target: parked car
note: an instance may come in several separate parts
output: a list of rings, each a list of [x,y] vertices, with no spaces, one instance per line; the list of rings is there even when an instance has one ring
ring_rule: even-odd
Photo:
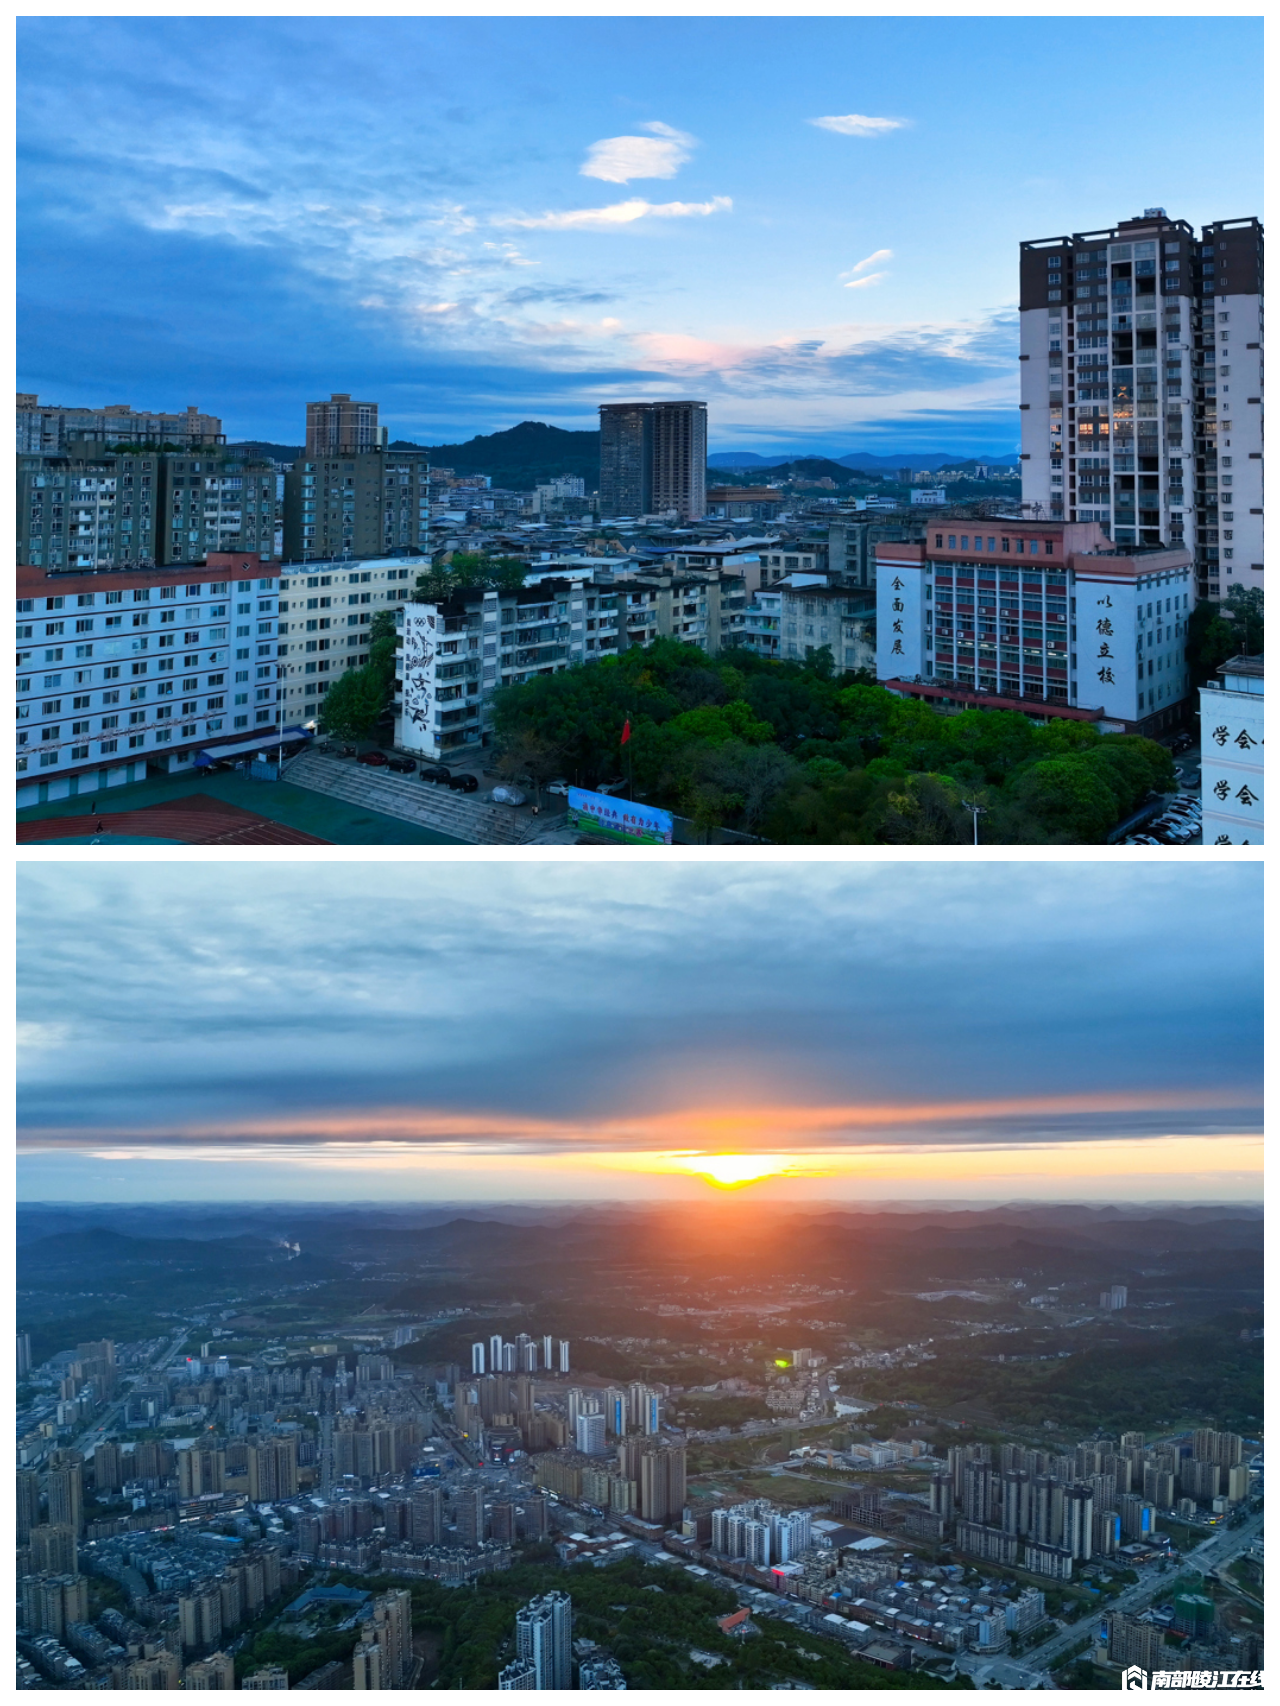
[[[1153,846],[1160,845],[1160,843],[1155,836],[1144,834],[1138,834],[1126,838],[1124,844],[1129,845],[1149,845]]]
[[[479,786],[478,778],[471,773],[456,773],[450,775],[448,785],[451,790],[467,793],[476,792]]]
[[[616,792],[624,786],[624,782],[621,779],[598,784],[594,791],[598,793],[608,795]]]
[[[526,800],[525,794],[517,788],[510,785],[501,785],[493,787],[491,798],[493,802],[517,807],[524,804]]]
[[[567,796],[570,786],[565,779],[556,779],[547,784],[547,792],[556,795]]]
[[[452,774],[447,766],[437,763],[424,763],[419,770],[420,779],[437,784],[446,784],[450,782]]]
[[[376,767],[386,767],[389,761],[386,754],[379,750],[374,750],[359,755],[358,763]]]
[[[387,759],[387,767],[392,771],[404,774],[416,774],[417,768],[417,761],[411,758],[394,756]]]

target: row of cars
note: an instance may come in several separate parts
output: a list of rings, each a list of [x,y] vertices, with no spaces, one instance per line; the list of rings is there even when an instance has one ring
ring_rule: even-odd
[[[1145,825],[1143,831],[1126,837],[1124,845],[1176,845],[1188,843],[1198,838],[1202,831],[1202,808],[1199,796],[1181,791],[1159,816]]]
[[[421,780],[448,786],[451,790],[466,793],[475,793],[479,787],[479,780],[473,773],[453,772],[443,764],[424,762],[420,767],[418,761],[410,757],[377,749],[359,752],[355,746],[324,743],[317,750],[339,758],[355,758],[358,763],[374,768],[385,768],[392,772],[408,775],[418,775]]]

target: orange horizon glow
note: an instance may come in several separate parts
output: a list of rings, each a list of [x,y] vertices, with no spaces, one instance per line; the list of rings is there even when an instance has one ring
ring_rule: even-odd
[[[1144,1139],[1126,1137],[1032,1143],[878,1145],[764,1153],[706,1150],[553,1152],[541,1154],[479,1153],[468,1144],[418,1145],[388,1141],[275,1148],[268,1146],[152,1148],[143,1143],[87,1151],[95,1161],[210,1162],[233,1166],[287,1164],[302,1178],[356,1173],[410,1190],[415,1179],[493,1199],[496,1189],[531,1198],[552,1193],[612,1195],[628,1176],[633,1183],[628,1194],[670,1195],[690,1187],[722,1200],[738,1195],[856,1197],[863,1193],[995,1190],[1007,1195],[1036,1194],[1047,1185],[1068,1196],[1093,1183],[1115,1190],[1163,1197],[1173,1185],[1215,1199],[1227,1187],[1249,1198],[1261,1190],[1263,1144],[1260,1135],[1228,1134],[1211,1138],[1170,1134]]]

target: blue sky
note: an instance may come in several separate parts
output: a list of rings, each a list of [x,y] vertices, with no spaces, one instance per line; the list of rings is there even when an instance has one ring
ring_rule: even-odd
[[[1107,225],[1157,204],[1195,223],[1261,212],[1261,21],[1253,18],[1055,19],[173,19],[48,18],[19,20],[19,385],[53,402],[180,408],[192,402],[223,416],[229,434],[300,442],[305,401],[340,389],[379,401],[393,435],[440,443],[534,419],[592,427],[599,401],[693,394],[710,403],[711,449],[1016,450],[1018,240]],[[1212,122],[1184,130],[1196,90],[1215,91]]]
[[[696,1190],[710,1156],[765,1157],[771,1188],[825,1196],[1253,1199],[1259,1191],[1261,868],[1257,865],[952,862],[697,864],[321,863],[297,868],[254,862],[129,864],[19,867],[20,1193],[25,1200],[608,1198]]]

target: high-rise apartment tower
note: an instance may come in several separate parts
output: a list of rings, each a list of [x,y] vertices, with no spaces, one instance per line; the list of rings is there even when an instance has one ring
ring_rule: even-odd
[[[701,519],[706,507],[707,404],[693,401],[600,405],[601,445],[600,508],[602,516],[637,515],[674,510],[681,521]]]
[[[1118,548],[1184,545],[1194,549],[1198,597],[1218,600],[1234,587],[1261,587],[1263,567],[1262,424],[1263,232],[1257,218],[1212,222],[1197,235],[1191,225],[1153,207],[1115,227],[1021,244],[1021,381],[1023,505],[1034,518],[1100,523]]]
[[[327,456],[348,454],[377,448],[380,443],[378,423],[378,404],[353,401],[348,393],[333,393],[328,402],[314,402],[306,404],[306,456],[319,458]]]

